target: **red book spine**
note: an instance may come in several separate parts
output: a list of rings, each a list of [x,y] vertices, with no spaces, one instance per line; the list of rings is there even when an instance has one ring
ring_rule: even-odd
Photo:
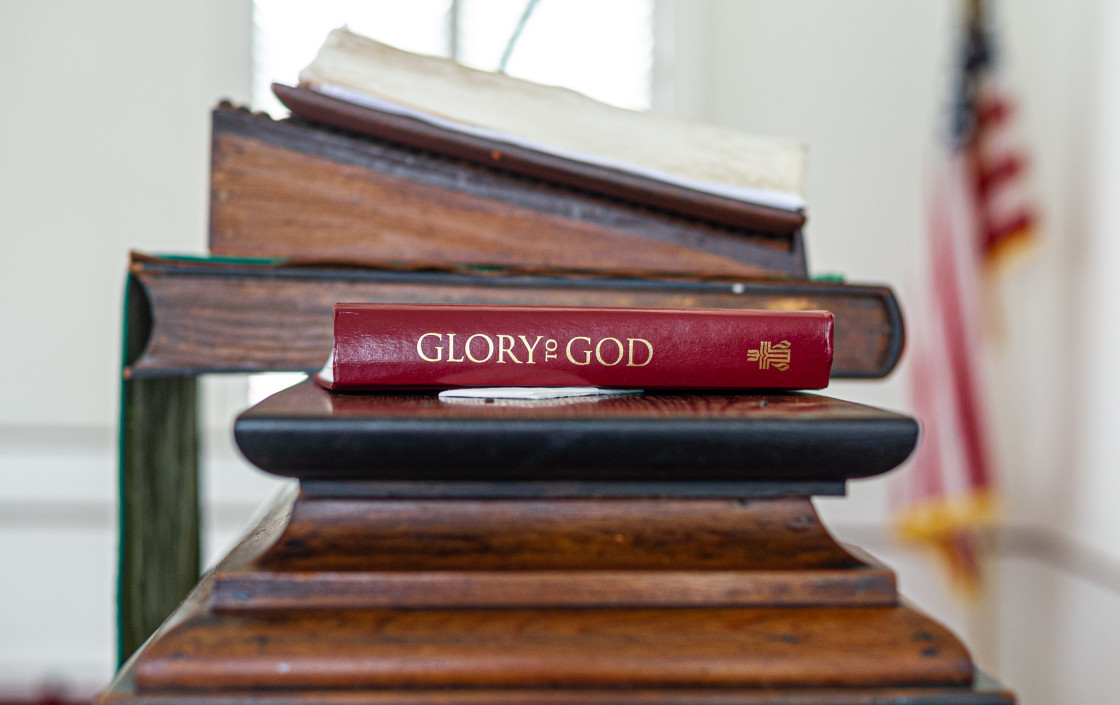
[[[833,353],[833,315],[824,311],[779,312],[754,310],[551,307],[420,304],[339,304],[335,305],[333,365],[321,381],[336,390],[383,388],[443,388],[493,386],[585,386],[656,389],[824,388],[828,383]]]

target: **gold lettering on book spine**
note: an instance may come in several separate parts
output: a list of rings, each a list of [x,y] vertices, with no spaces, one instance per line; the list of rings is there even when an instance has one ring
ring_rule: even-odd
[[[791,343],[787,340],[783,340],[775,344],[770,341],[762,341],[759,348],[748,350],[748,362],[759,362],[759,370],[768,370],[771,366],[783,372],[789,370],[791,357]]]
[[[534,355],[539,346],[544,348],[544,363],[559,360],[560,343],[554,338],[544,339],[544,335],[536,335],[531,343],[527,335],[473,333],[457,345],[457,336],[462,337],[465,333],[424,332],[417,338],[415,348],[420,361],[437,363],[444,362],[455,363],[468,362],[481,364],[496,360],[496,364],[537,364]],[[611,367],[625,363],[625,367],[643,367],[650,364],[654,356],[654,346],[650,341],[642,338],[627,337],[624,344],[622,339],[611,336],[602,337],[596,343],[591,336],[576,336],[569,339],[564,347],[564,356],[569,363],[579,366],[591,365],[593,360],[603,367]]]

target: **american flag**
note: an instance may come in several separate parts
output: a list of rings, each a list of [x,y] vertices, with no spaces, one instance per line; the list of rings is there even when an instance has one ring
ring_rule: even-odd
[[[923,424],[922,445],[896,487],[899,528],[905,536],[932,544],[946,561],[956,584],[970,590],[978,587],[979,573],[976,551],[976,530],[991,520],[995,486],[995,478],[982,371],[981,317],[984,276],[1030,240],[1036,218],[1026,195],[1025,160],[1015,136],[1013,104],[997,85],[991,30],[986,0],[966,0],[962,6],[963,40],[954,88],[950,127],[934,177],[927,221],[926,279],[921,299],[911,313],[913,407]]]

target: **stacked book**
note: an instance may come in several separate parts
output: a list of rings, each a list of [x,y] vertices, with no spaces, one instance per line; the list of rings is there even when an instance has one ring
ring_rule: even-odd
[[[802,237],[801,147],[609,108],[572,93],[402,52],[340,30],[332,34],[298,87],[274,87],[295,116],[282,122],[223,105],[214,112],[211,251],[220,257],[190,260],[134,256],[132,275],[148,312],[146,342],[125,371],[132,377],[223,370],[305,369],[317,377],[274,395],[237,418],[234,435],[247,458],[269,473],[299,479],[299,493],[283,496],[123,670],[102,700],[107,703],[540,703],[888,705],[1011,705],[1014,697],[977,673],[965,647],[943,627],[900,601],[891,570],[830,536],[811,505],[812,495],[843,495],[848,480],[885,473],[906,459],[917,443],[918,423],[909,417],[800,391],[825,387],[832,377],[884,377],[901,353],[902,323],[890,289],[808,280]]]
[[[281,121],[223,104],[213,112],[210,257],[199,260],[133,255],[131,273],[138,305],[149,311],[125,373],[133,378],[218,371],[318,370],[331,346],[332,304],[339,302],[518,304],[544,306],[828,310],[836,316],[832,377],[883,377],[894,368],[902,349],[902,321],[889,288],[809,280],[802,236],[804,151],[800,145],[613,108],[568,91],[464,67],[443,59],[413,55],[337,29],[295,87],[273,86],[294,116]]]
[[[804,220],[800,194],[805,158],[800,145],[609,107],[578,94],[395,49],[337,29],[295,87],[274,86],[277,95],[299,119],[274,123],[220,113],[215,116],[211,250],[216,254],[294,258],[312,261],[480,265],[555,271],[735,276],[804,275],[804,255],[797,233]]]

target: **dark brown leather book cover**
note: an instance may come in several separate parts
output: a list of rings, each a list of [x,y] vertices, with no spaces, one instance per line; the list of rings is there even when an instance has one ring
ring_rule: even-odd
[[[887,376],[899,361],[903,345],[903,323],[897,302],[889,287],[787,280],[654,279],[456,267],[419,269],[387,263],[378,268],[314,267],[263,261],[161,258],[134,253],[130,271],[134,286],[130,287],[146,326],[138,332],[140,354],[127,361],[126,374],[132,377],[240,371],[320,370],[332,347],[332,309],[340,301],[399,303],[461,303],[498,305],[605,306],[795,310],[829,310],[836,317],[832,378],[873,378]]]

